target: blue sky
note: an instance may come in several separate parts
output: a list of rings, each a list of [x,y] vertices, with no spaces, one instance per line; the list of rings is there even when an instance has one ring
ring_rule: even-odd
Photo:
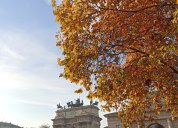
[[[67,101],[70,101],[78,98],[79,97],[84,100],[85,105],[90,102],[84,98],[84,94],[80,95],[72,93],[79,87],[70,83],[70,82],[58,77],[63,68],[57,65],[57,57],[61,56],[59,49],[55,44],[56,41],[54,37],[55,34],[59,28],[57,24],[53,15],[51,6],[49,0],[0,0],[0,121],[12,122],[21,126],[28,127],[37,127],[44,123],[52,124],[51,119],[55,116],[56,105],[59,101],[63,105],[65,105]],[[102,127],[106,122],[107,121],[102,121]]]

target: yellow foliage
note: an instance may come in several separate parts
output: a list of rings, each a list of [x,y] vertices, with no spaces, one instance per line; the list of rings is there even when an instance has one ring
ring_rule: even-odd
[[[163,107],[173,115],[175,115],[178,111],[178,100],[176,100],[178,96],[178,70],[177,66],[178,62],[178,26],[177,21],[178,9],[177,11],[175,0],[167,0],[167,2],[158,0],[153,1],[147,0],[139,0],[130,2],[130,0],[63,0],[60,5],[56,5],[55,0],[52,0],[52,4],[56,18],[56,20],[61,26],[60,31],[56,37],[58,43],[57,44],[63,51],[64,59],[58,59],[58,64],[64,67],[64,71],[61,76],[75,83],[79,84],[90,93],[86,96],[90,99],[97,98],[101,101],[104,101],[103,109],[109,111],[112,107],[117,110],[119,115],[124,122],[125,126],[127,126],[133,122],[145,119],[152,119],[152,116],[158,115]],[[148,115],[146,111],[153,111],[156,115]],[[77,93],[81,93],[82,89],[74,91]]]
[[[75,93],[82,93],[83,91],[81,88],[77,90],[76,89]]]

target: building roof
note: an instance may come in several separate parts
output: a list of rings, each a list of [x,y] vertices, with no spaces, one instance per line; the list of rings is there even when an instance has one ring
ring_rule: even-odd
[[[4,122],[0,122],[0,128],[23,128],[17,125],[15,125],[11,123]]]
[[[104,117],[108,118],[109,117],[118,117],[118,113],[116,112],[112,112],[114,113],[109,113],[104,115]]]

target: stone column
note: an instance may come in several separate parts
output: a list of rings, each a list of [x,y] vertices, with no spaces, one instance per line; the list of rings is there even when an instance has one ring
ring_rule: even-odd
[[[173,128],[172,121],[171,122],[170,118],[167,119],[168,128]]]

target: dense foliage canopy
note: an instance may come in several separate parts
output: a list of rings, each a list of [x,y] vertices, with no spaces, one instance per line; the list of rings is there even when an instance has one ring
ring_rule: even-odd
[[[75,92],[81,93],[84,88],[89,92],[88,98],[97,98],[105,103],[102,107],[106,110],[114,108],[117,110],[119,115],[126,124],[129,124],[135,121],[141,121],[145,119],[152,119],[154,115],[159,114],[162,108],[170,112],[173,117],[178,113],[178,10],[175,0],[63,0],[61,4],[57,5],[55,0],[52,0],[52,3],[56,20],[62,26],[56,36],[57,40],[57,44],[63,51],[64,59],[59,59],[58,61],[60,65],[64,66],[64,72],[60,76],[70,80],[70,81],[81,85],[81,88]],[[150,114],[149,112],[154,112],[154,114]]]

